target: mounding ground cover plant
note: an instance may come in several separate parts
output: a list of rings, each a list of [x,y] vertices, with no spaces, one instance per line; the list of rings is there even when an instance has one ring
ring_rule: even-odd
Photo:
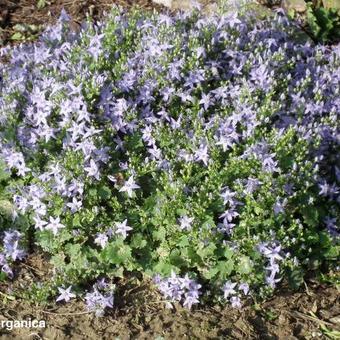
[[[205,17],[198,12],[169,15],[136,11],[126,13],[115,7],[105,22],[83,24],[79,33],[70,29],[68,16],[64,11],[57,24],[44,32],[38,41],[1,49],[3,61],[0,67],[0,124],[1,166],[0,177],[2,250],[0,256],[1,279],[11,279],[15,274],[15,262],[22,260],[32,251],[40,251],[49,256],[55,272],[50,280],[28,288],[28,292],[40,289],[42,296],[68,302],[72,298],[84,296],[89,309],[100,315],[114,304],[114,284],[128,274],[153,278],[154,282],[169,303],[179,301],[189,308],[200,302],[221,301],[240,308],[246,296],[261,297],[271,294],[280,281],[287,280],[294,286],[301,285],[306,271],[336,268],[339,252],[338,226],[340,215],[339,111],[340,53],[339,45],[327,47],[296,41],[293,35],[295,28],[280,11],[274,17],[256,21],[251,12],[237,13],[221,9],[220,15]]]

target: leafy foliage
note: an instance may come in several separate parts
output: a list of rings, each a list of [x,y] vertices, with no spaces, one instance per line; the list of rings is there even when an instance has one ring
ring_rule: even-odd
[[[326,42],[336,42],[340,40],[340,17],[339,10],[335,8],[326,8],[322,6],[313,6],[312,4],[308,3],[306,19],[308,26],[310,32],[315,40],[325,43]]]
[[[11,62],[0,66],[0,139],[2,166],[0,176],[17,214],[15,222],[25,237],[50,256],[56,273],[41,296],[56,292],[56,286],[65,301],[74,296],[70,285],[80,287],[104,276],[115,280],[129,273],[140,273],[153,277],[159,274],[165,278],[156,280],[161,290],[170,299],[183,302],[189,307],[198,302],[201,287],[227,299],[235,308],[241,305],[240,297],[249,293],[263,295],[269,294],[284,277],[296,287],[301,284],[306,270],[335,265],[339,254],[337,222],[340,217],[339,204],[339,47],[335,46],[326,51],[320,46],[296,42],[293,37],[294,27],[280,13],[274,19],[262,20],[255,28],[251,13],[227,13],[223,16],[201,17],[199,12],[170,16],[133,11],[126,14],[116,7],[104,23],[86,22],[79,34],[69,29],[69,17],[63,12],[57,25],[48,29],[37,43],[2,49],[0,53],[8,56]],[[96,288],[87,295],[89,308],[99,308],[99,314],[113,303],[112,292]],[[3,258],[9,257],[9,249],[17,239],[4,243]]]

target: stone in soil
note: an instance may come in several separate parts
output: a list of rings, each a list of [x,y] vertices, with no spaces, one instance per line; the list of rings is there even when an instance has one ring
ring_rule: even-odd
[[[306,2],[303,0],[283,0],[282,3],[282,7],[286,9],[288,11],[293,10],[298,13],[303,13],[306,11],[307,7]]]
[[[336,10],[340,11],[340,0],[323,0],[322,2],[325,8],[329,8],[327,9],[333,8],[338,9]]]
[[[204,12],[207,13],[211,13],[213,12],[215,7],[216,7],[216,1],[202,0],[198,1],[186,0],[151,0],[155,3],[169,8],[173,10],[192,10],[195,6],[196,5],[200,5]]]

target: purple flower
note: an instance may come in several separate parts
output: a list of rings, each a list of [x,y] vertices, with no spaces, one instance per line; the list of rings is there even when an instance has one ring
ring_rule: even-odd
[[[286,205],[287,201],[287,199],[284,199],[281,203],[279,198],[277,198],[276,203],[275,203],[273,208],[275,216],[276,215],[278,215],[280,213],[284,213],[284,206]]]
[[[320,189],[319,195],[324,196],[328,196],[331,198],[332,198],[339,193],[339,188],[334,184],[330,185],[325,180],[324,182],[319,184]]]
[[[248,295],[249,291],[249,285],[246,283],[241,283],[239,286],[239,290],[243,291],[244,295]]]
[[[258,179],[250,178],[248,178],[247,181],[245,191],[247,194],[251,194],[258,188],[261,183]]]
[[[336,166],[335,167],[335,175],[338,182],[340,182],[340,168]]]
[[[207,167],[209,158],[208,152],[208,148],[207,145],[201,145],[200,147],[194,154],[195,161],[200,162],[198,161],[202,161]]]
[[[239,213],[236,211],[232,209],[229,209],[227,210],[221,215],[219,217],[224,219],[227,222],[231,222],[235,217],[239,216]]]
[[[329,192],[330,186],[325,180],[324,182],[319,184],[320,189],[321,189],[319,193],[319,195],[323,196],[327,196]]]
[[[179,276],[174,272],[172,272],[170,277],[163,279],[157,274],[154,278],[154,282],[157,286],[166,299],[170,299],[171,302],[184,300],[183,302],[183,306],[191,309],[193,305],[199,303],[199,298],[201,285],[197,283],[186,274],[183,278]]]
[[[127,181],[125,181],[124,185],[120,188],[119,192],[127,192],[128,196],[128,197],[132,197],[133,191],[134,190],[140,188],[140,186],[135,183],[134,179],[132,175]]]
[[[273,159],[271,155],[266,155],[268,156],[265,156],[262,162],[262,167],[264,171],[269,172],[277,172],[278,170],[278,166],[277,168],[278,162]]]
[[[191,229],[191,225],[194,220],[194,218],[186,216],[185,214],[184,216],[183,216],[179,219],[180,227],[181,230],[185,230],[183,229],[189,230]]]
[[[59,217],[55,218],[51,217],[49,218],[49,222],[46,226],[45,229],[47,230],[51,230],[54,235],[57,235],[60,228],[61,229],[66,227],[64,225],[60,223],[60,219]]]
[[[205,111],[206,110],[207,110],[211,104],[211,99],[210,94],[204,94],[203,92],[202,97],[202,98],[199,102],[199,104],[203,105]]]
[[[75,294],[71,293],[72,286],[70,286],[66,289],[64,289],[60,287],[58,287],[58,290],[60,294],[56,300],[56,302],[58,302],[64,300],[66,302],[68,302],[71,298],[75,298],[76,296]]]
[[[292,195],[294,191],[294,185],[290,183],[286,183],[284,186],[285,193],[288,195]]]
[[[6,264],[2,266],[1,271],[5,273],[10,279],[12,279],[14,275],[12,270],[8,264]]]
[[[226,127],[222,129],[220,129],[219,136],[215,136],[216,141],[217,139],[216,145],[221,145],[224,152],[228,150],[233,147],[233,145],[239,141],[239,136],[238,134],[233,127]]]
[[[176,120],[171,117],[170,120],[170,126],[173,128],[171,129],[175,129],[176,130],[181,128],[182,119],[181,114],[177,120]]]
[[[242,305],[240,297],[236,296],[232,296],[230,299],[230,302],[233,308],[241,308],[242,306]]]
[[[106,248],[105,247],[108,241],[108,237],[107,234],[103,233],[98,233],[94,241],[98,246],[99,244],[102,248]]]
[[[121,222],[116,222],[115,225],[115,233],[123,236],[124,240],[127,236],[127,232],[132,230],[134,229],[127,225],[127,219],[124,220],[124,221],[120,223]]]
[[[236,292],[234,288],[236,287],[237,283],[232,283],[231,281],[228,281],[223,285],[222,289],[224,296],[225,299],[227,299],[230,295],[235,294],[236,294]]]
[[[100,34],[100,35],[97,34],[91,38],[89,47],[88,48],[88,52],[93,56],[95,60],[98,60],[98,58],[102,51],[102,48],[101,43],[104,36],[104,34]]]
[[[274,279],[276,278],[272,275],[268,275],[270,276],[266,276],[266,282],[268,285],[270,287],[274,289],[276,287],[276,283],[280,282],[283,279],[281,278]]]
[[[226,17],[227,22],[230,27],[233,28],[237,25],[241,24],[242,23],[238,18],[238,13],[235,11],[231,11]]]
[[[90,160],[90,164],[89,166],[84,168],[88,175],[89,176],[93,177],[98,180],[100,179],[100,174],[99,169],[97,165],[93,159]]]
[[[13,196],[13,200],[15,204],[20,212],[25,213],[29,207],[29,203],[27,199],[27,198],[21,196],[15,195]]]
[[[278,246],[272,247],[268,247],[264,246],[261,251],[268,259],[273,260],[283,260],[282,256],[280,255],[281,247],[279,244]]]
[[[225,234],[231,235],[235,226],[235,224],[233,223],[228,222],[225,218],[223,221],[223,223],[218,223],[217,228],[218,226],[218,231],[222,232],[223,233],[227,233]]]
[[[232,198],[236,196],[236,192],[232,192],[227,186],[221,194],[222,199],[223,197],[223,204],[226,205],[227,203],[231,206],[233,206],[235,203],[237,201]]]
[[[58,21],[64,23],[64,22],[68,22],[72,19],[71,18],[67,13],[63,7],[60,14],[60,15],[58,19]]]
[[[188,308],[189,310],[191,309],[193,304],[198,304],[199,302],[199,301],[198,297],[195,296],[196,294],[193,295],[191,292],[189,292],[185,294],[185,299],[183,303],[183,306]]]
[[[269,77],[266,65],[262,65],[252,70],[251,73],[251,78],[258,87],[265,90],[269,88],[271,83],[270,81],[270,77]]]
[[[1,253],[0,254],[0,266],[2,266],[6,264],[7,263],[5,254]]]
[[[26,174],[27,173],[31,171],[28,167],[26,167],[25,161],[22,153],[18,152],[13,152],[9,151],[5,157],[5,159],[6,163],[9,168],[10,169],[14,168],[16,169],[19,176],[25,176]]]
[[[179,281],[180,283],[180,287],[183,289],[189,289],[194,282],[192,279],[190,279],[188,274],[187,274],[182,278],[178,278],[177,280],[177,277],[175,276],[176,277],[176,281],[174,282],[177,282],[178,279],[178,283]],[[172,273],[172,276],[177,274]]]
[[[76,197],[73,197],[72,202],[66,204],[66,206],[68,206],[71,210],[72,213],[74,213],[81,209],[82,205],[82,201],[80,200],[78,201]]]
[[[87,293],[85,297],[87,308],[90,312],[95,312],[96,316],[103,316],[106,308],[113,308],[114,297],[112,292],[102,293],[98,291],[100,290],[94,289],[94,291],[90,293]]]
[[[270,271],[270,276],[276,276],[280,271],[279,265],[273,260],[271,260],[269,266],[265,267],[266,270]]]
[[[337,222],[337,218],[332,218],[328,216],[324,219],[324,222],[329,233],[334,237],[339,237],[340,235],[339,231],[338,230]]]
[[[4,236],[3,241],[4,252],[7,258],[11,258],[13,261],[20,260],[21,260],[26,256],[26,252],[22,249],[20,249],[19,244],[20,241],[22,236],[20,232],[19,232],[15,230],[13,231],[6,231]]]

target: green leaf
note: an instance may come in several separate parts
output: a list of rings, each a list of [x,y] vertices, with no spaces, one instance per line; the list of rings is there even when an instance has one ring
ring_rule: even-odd
[[[46,0],[38,0],[37,3],[37,8],[39,9],[43,9],[46,5]]]
[[[4,181],[8,180],[11,176],[10,172],[8,171],[6,171],[6,167],[5,163],[1,160],[0,161],[0,181]]]
[[[36,33],[38,32],[40,27],[36,25],[32,24],[30,24],[29,26],[28,24],[28,28],[32,33]]]
[[[230,260],[226,261],[219,261],[217,265],[217,266],[219,273],[219,277],[223,280],[224,280],[231,274],[234,269],[234,262],[233,260]]]
[[[287,270],[288,282],[291,288],[295,290],[296,290],[302,285],[303,281],[303,276],[304,276],[302,271],[303,270],[295,268],[297,269],[289,269]]]
[[[184,266],[185,266],[186,262],[181,255],[181,252],[177,249],[175,249],[171,251],[170,256],[170,263],[175,266],[180,268]]]
[[[24,38],[24,37],[20,32],[16,32],[11,36],[11,40],[17,41],[19,40],[23,40]]]
[[[290,8],[288,11],[287,15],[290,19],[294,19],[296,13],[294,9]]]
[[[177,244],[179,247],[184,248],[188,246],[189,246],[189,240],[187,235],[183,235],[180,239],[178,243]]]
[[[23,24],[17,24],[13,26],[13,29],[18,32],[26,32],[28,28],[28,26]]]
[[[310,30],[314,37],[318,37],[319,33],[321,29],[317,22],[317,18],[315,16],[313,10],[311,6],[308,6],[307,9],[307,14],[306,16],[307,20]]]
[[[316,207],[308,206],[310,207],[308,207],[301,209],[301,212],[304,218],[305,223],[311,226],[318,226],[319,222],[319,213]]]
[[[203,259],[205,259],[214,255],[214,252],[217,247],[216,246],[214,243],[208,243],[210,244],[206,246],[202,246],[205,247],[197,250],[197,254]]]
[[[259,215],[263,213],[263,209],[259,208],[261,207],[255,206],[254,211],[256,215]]]
[[[153,268],[155,273],[158,273],[163,276],[170,276],[171,272],[173,271],[177,273],[179,272],[178,268],[174,266],[167,262],[159,262]]]
[[[176,213],[178,216],[182,216],[186,214],[188,212],[186,210],[182,208],[178,208],[177,210],[176,208]]]
[[[70,243],[65,245],[65,254],[66,254],[70,257],[71,261],[76,259],[82,256],[82,250],[81,252],[82,246],[79,244],[70,244]]]
[[[196,252],[193,246],[189,246],[188,248],[182,248],[182,254],[183,254],[189,258],[189,259],[192,264],[197,266],[202,264],[202,260],[201,258]]]
[[[231,259],[234,253],[234,251],[230,248],[226,248],[223,253],[224,257],[228,258],[226,259]]]
[[[66,229],[64,229],[60,231],[58,235],[58,241],[59,243],[63,243],[73,239],[73,235]]]
[[[62,254],[57,254],[53,256],[52,255],[51,262],[56,268],[63,268],[63,267],[65,264],[65,256]]]
[[[105,186],[101,186],[98,190],[98,194],[100,198],[104,200],[108,200],[111,196],[111,191],[109,187],[104,185]]]
[[[12,219],[13,213],[15,210],[14,206],[13,205],[10,201],[6,200],[0,200],[0,214],[2,215],[9,220]]]
[[[4,272],[0,271],[0,282],[2,282],[6,280],[7,278],[6,272],[5,274]]]
[[[93,188],[89,189],[89,196],[92,198],[96,199],[97,197],[97,190],[96,188]]]
[[[124,279],[124,267],[117,267],[114,273],[114,276],[119,278]]]
[[[101,254],[101,257],[106,261],[112,264],[116,264],[118,265],[129,262],[131,258],[131,250],[130,246],[124,244],[122,241],[116,240],[115,242],[111,243],[105,247]]]
[[[141,233],[136,233],[138,234],[134,234],[132,237],[130,244],[132,248],[140,249],[144,248],[147,244],[147,241],[144,239],[142,234]]]
[[[243,274],[247,274],[251,273],[253,267],[250,260],[248,256],[242,256],[239,260],[239,262],[236,269],[238,273]]]
[[[328,249],[324,254],[324,257],[329,260],[334,260],[339,259],[340,255],[340,246],[336,245],[334,245]]]
[[[155,240],[164,241],[166,236],[166,231],[164,227],[162,226],[161,225],[158,229],[153,231],[152,233],[153,237]]]
[[[81,227],[82,223],[81,225],[81,219],[79,214],[75,214],[73,217],[72,222],[73,227]]]
[[[48,231],[44,231],[36,234],[37,242],[44,251],[49,252],[53,252],[53,251],[56,246],[55,241],[54,243],[54,238],[53,234]]]
[[[220,270],[218,266],[214,267],[207,271],[204,271],[203,274],[204,278],[205,278],[209,280],[213,279],[218,273]]]

